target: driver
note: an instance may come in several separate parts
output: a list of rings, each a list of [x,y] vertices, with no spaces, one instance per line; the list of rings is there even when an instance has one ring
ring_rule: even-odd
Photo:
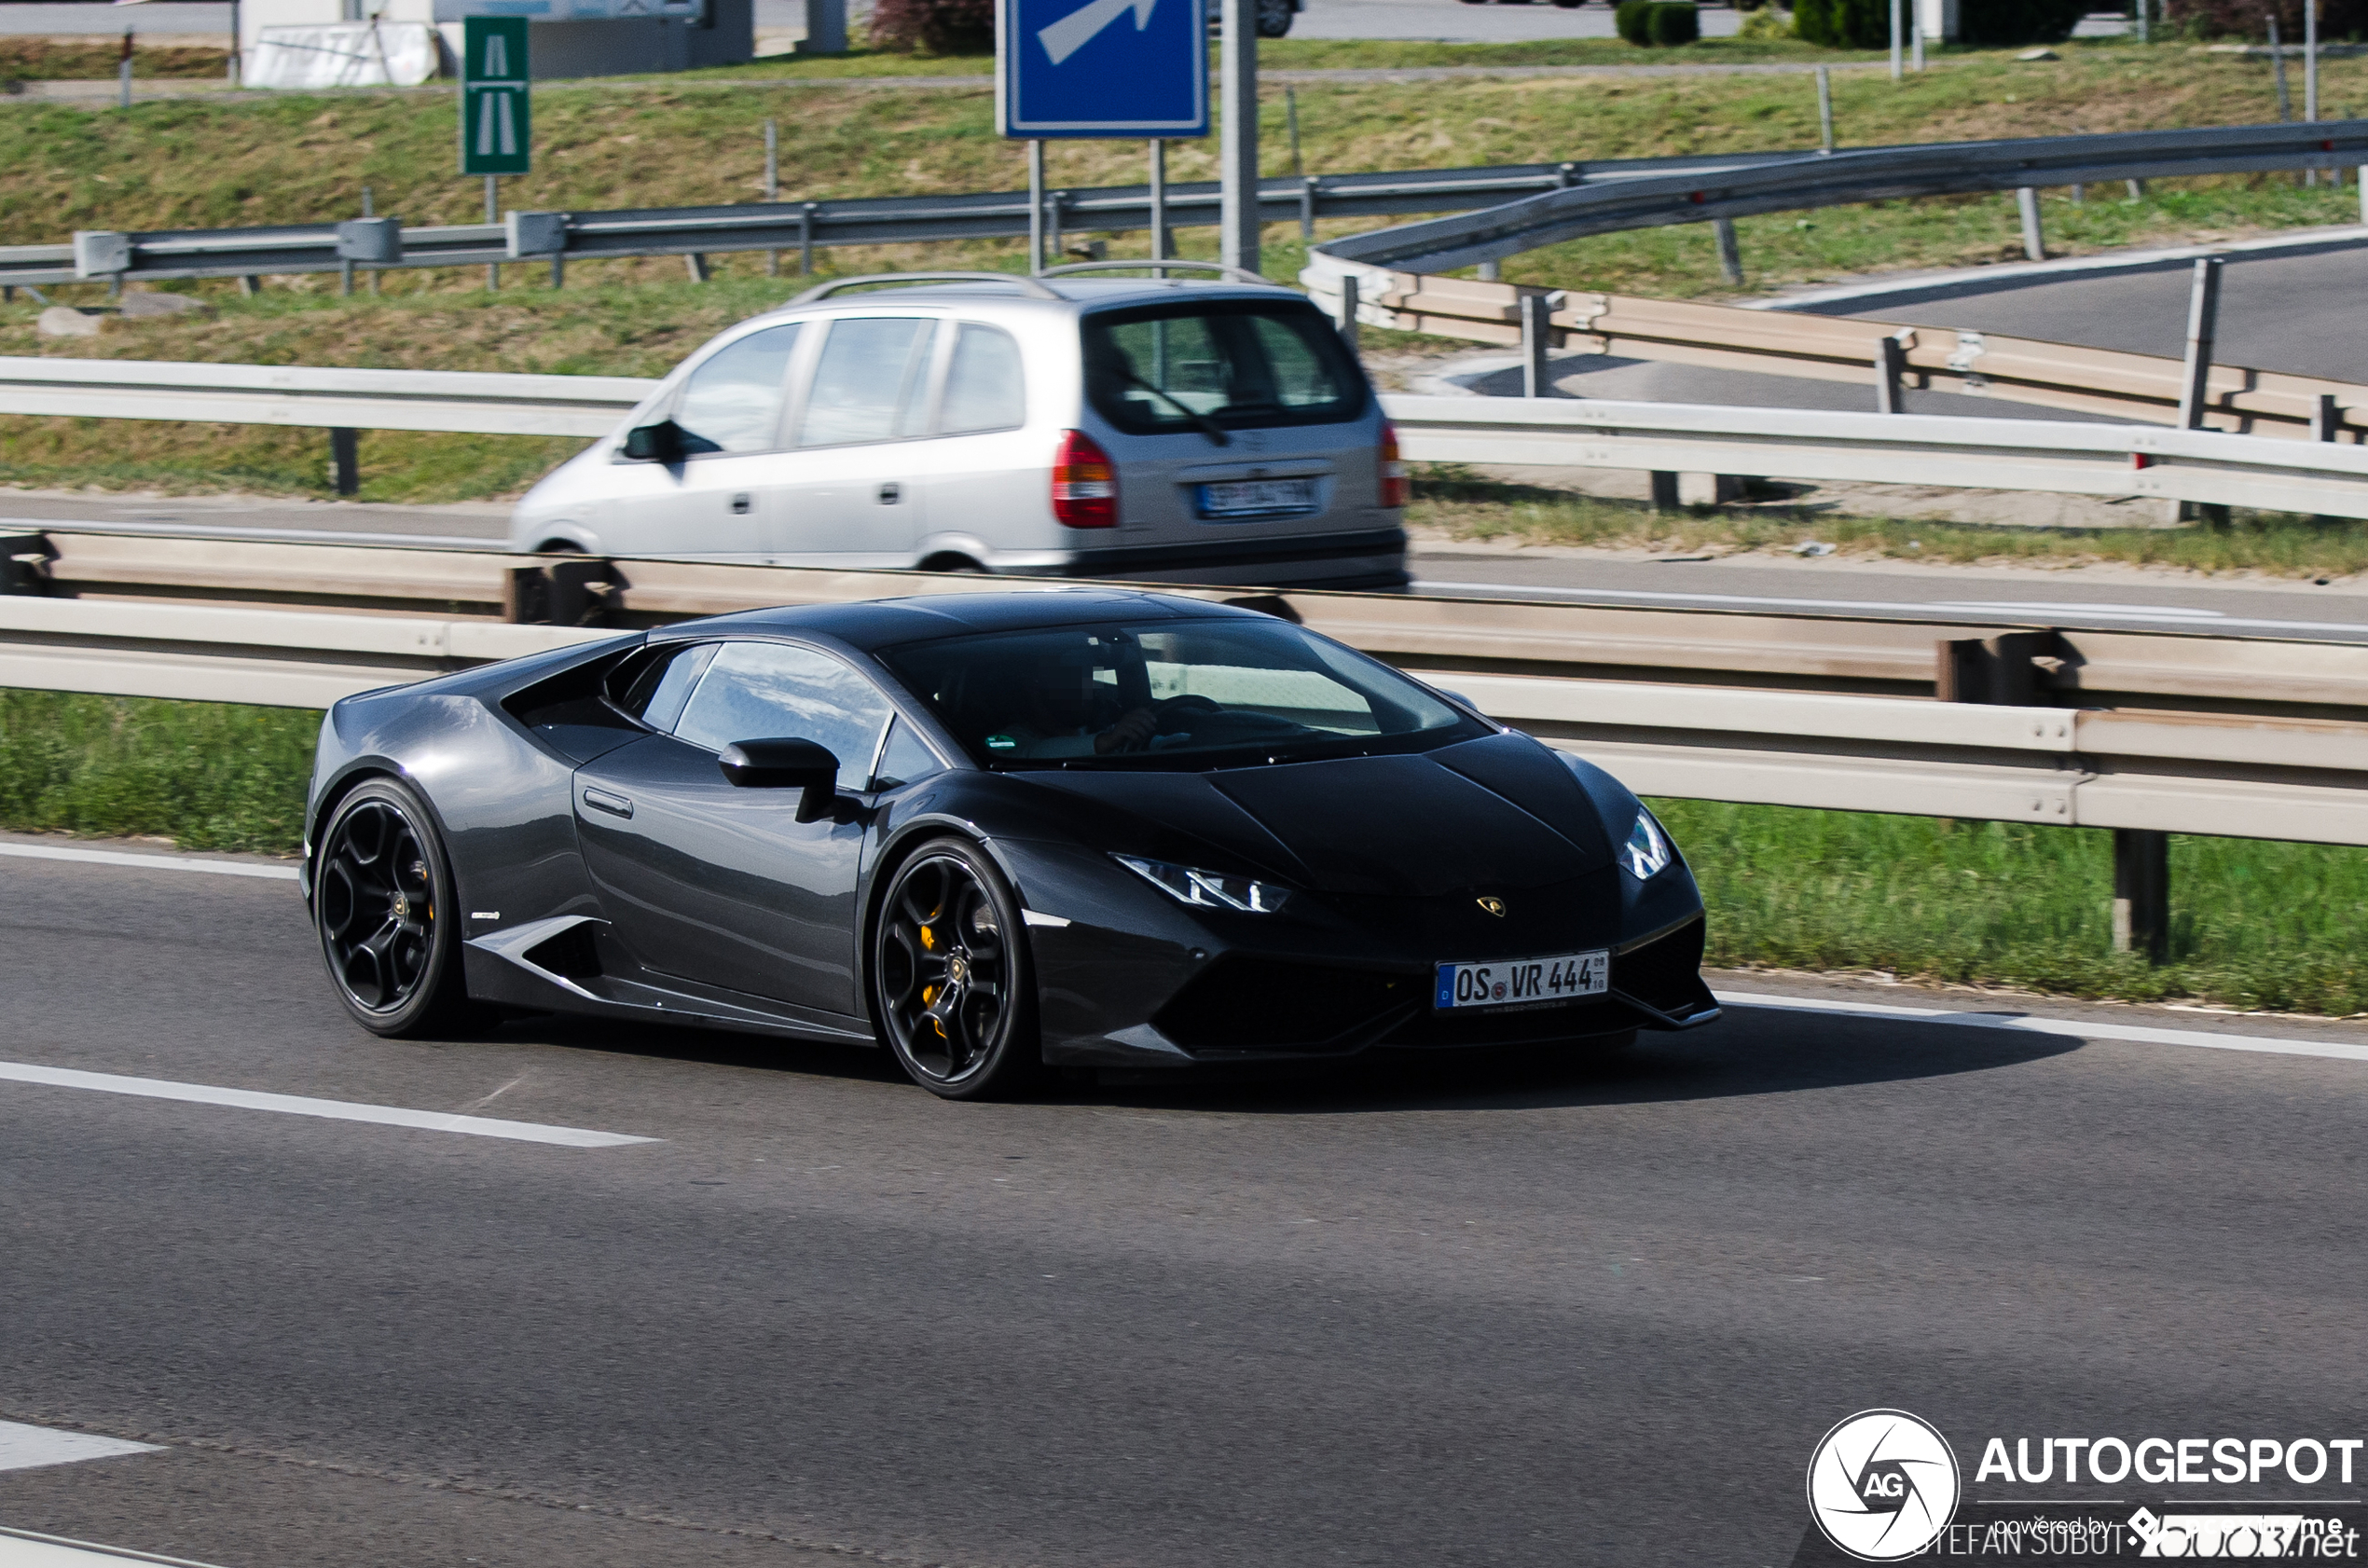
[[[1152,737],[1157,721],[1155,708],[1148,704],[1125,710],[1113,686],[1095,681],[1093,666],[1073,654],[1050,653],[1029,664],[1022,687],[1020,711],[984,737],[989,755],[1050,758],[1103,755],[1141,749]]]

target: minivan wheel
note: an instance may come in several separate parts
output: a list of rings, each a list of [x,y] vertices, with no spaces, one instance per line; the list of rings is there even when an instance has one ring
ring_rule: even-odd
[[[958,574],[984,574],[985,569],[976,561],[965,556],[946,555],[930,557],[922,564],[921,571]]]
[[[1295,9],[1290,0],[1258,0],[1256,14],[1256,32],[1260,37],[1279,38],[1288,34],[1294,19]]]

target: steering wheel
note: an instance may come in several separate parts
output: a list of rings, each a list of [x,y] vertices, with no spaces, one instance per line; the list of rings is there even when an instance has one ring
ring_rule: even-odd
[[[1168,721],[1174,715],[1197,712],[1220,713],[1224,711],[1222,705],[1205,695],[1186,694],[1154,703],[1152,709],[1155,716],[1154,734],[1173,733]]]

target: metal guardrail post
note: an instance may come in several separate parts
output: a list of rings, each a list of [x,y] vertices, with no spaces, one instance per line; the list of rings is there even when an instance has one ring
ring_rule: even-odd
[[[813,270],[814,250],[814,225],[819,203],[808,201],[802,204],[800,215],[800,275],[810,275]]]
[[[1340,289],[1341,305],[1339,329],[1351,353],[1357,353],[1359,347],[1359,283],[1356,276],[1349,275],[1341,279]]]
[[[1552,306],[1548,296],[1524,296],[1520,302],[1523,366],[1523,397],[1539,398],[1552,395],[1549,356],[1551,337],[1550,316]]]
[[[2017,188],[2016,197],[2021,227],[2023,245],[2027,258],[2035,262],[2045,259],[2037,190],[2033,187],[2024,186]]]
[[[1048,195],[1046,214],[1049,244],[1048,254],[1053,264],[1058,264],[1059,259],[1066,255],[1063,215],[1069,193],[1064,190],[1054,190]]]
[[[2179,418],[2180,428],[2191,430],[2204,429],[2209,399],[2209,381],[2215,346],[2216,322],[2223,262],[2220,257],[2204,257],[2195,262],[2189,310]]]
[[[1649,477],[1651,508],[1656,511],[1672,511],[1679,508],[1679,475],[1673,471],[1651,471]]]
[[[46,587],[45,567],[52,553],[48,540],[40,533],[0,534],[0,595],[42,594]]]
[[[1300,202],[1300,225],[1302,241],[1312,243],[1315,238],[1315,222],[1316,199],[1318,192],[1318,176],[1302,176]]]
[[[1723,277],[1731,285],[1741,286],[1745,282],[1735,227],[1731,219],[1722,217],[1714,220],[1713,226],[1719,263]]]
[[[1821,63],[1815,69],[1815,76],[1821,139],[1821,154],[1831,155],[1835,150],[1834,121],[1829,68]]]
[[[2170,917],[2167,832],[2116,828],[2113,830],[2113,889],[2112,919],[2113,950],[2141,953],[2149,962],[2160,964],[2168,958]]]
[[[349,497],[357,494],[360,488],[358,458],[358,432],[351,428],[334,428],[329,431],[334,486],[337,495]]]
[[[700,253],[685,253],[684,259],[688,277],[693,282],[704,283],[709,281],[709,272],[707,256]]]
[[[1888,336],[1879,340],[1874,355],[1877,396],[1877,412],[1884,414],[1905,413],[1903,383],[1906,370],[1906,348],[1896,337]]]
[[[1172,238],[1167,226],[1165,180],[1166,167],[1164,140],[1153,138],[1149,144],[1149,214],[1152,260],[1170,258]],[[1354,289],[1353,279],[1348,286]]]
[[[2344,422],[2343,411],[2336,395],[2332,393],[2322,393],[2318,396],[2313,413],[2310,435],[2313,441],[2330,443],[2339,440]]]

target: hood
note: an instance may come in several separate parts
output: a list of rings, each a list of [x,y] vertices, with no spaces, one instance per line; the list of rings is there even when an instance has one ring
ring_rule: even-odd
[[[1531,887],[1565,881],[1611,863],[1611,846],[1595,807],[1571,770],[1554,754],[1527,736],[1499,734],[1422,754],[1338,759],[1201,773],[1082,771],[1030,775],[1032,781],[1133,816],[1150,830],[1144,851],[1168,856],[1191,853],[1178,836],[1219,850],[1227,860],[1313,891],[1364,897],[1433,897],[1482,887]]]

